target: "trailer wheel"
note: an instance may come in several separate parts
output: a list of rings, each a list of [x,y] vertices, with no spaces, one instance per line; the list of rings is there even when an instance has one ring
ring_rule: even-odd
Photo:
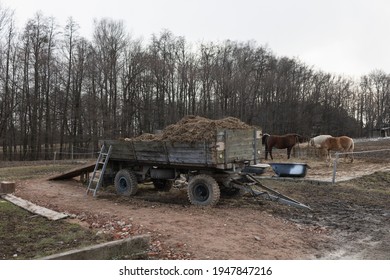
[[[138,184],[136,176],[132,171],[125,169],[121,169],[123,170],[118,171],[115,177],[114,184],[118,195],[129,196],[135,195],[138,189]]]
[[[189,182],[188,187],[188,196],[189,200],[193,205],[208,206],[212,206],[218,203],[220,196],[220,189],[218,184],[215,179],[208,175],[200,174],[202,175],[197,175],[192,178]]]
[[[159,191],[169,191],[172,187],[174,182],[172,181],[174,180],[159,179],[155,179],[151,181],[153,182],[155,189],[157,189]]]

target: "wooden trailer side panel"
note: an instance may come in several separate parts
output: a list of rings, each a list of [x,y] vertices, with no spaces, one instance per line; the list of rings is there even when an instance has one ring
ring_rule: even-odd
[[[153,164],[176,165],[212,166],[216,166],[215,151],[215,144],[208,142],[198,142],[192,143],[157,141],[134,141],[112,140],[104,140],[99,144],[112,145],[112,150],[110,159],[114,160]]]
[[[216,162],[214,144],[210,142],[204,142],[186,143],[165,142],[169,159],[168,159],[170,164],[181,165],[211,166],[215,166]]]
[[[133,142],[129,141],[119,140],[101,140],[100,142],[99,140],[99,145],[106,145],[107,147],[111,145],[112,147],[111,156],[110,154],[110,159],[118,160],[131,161],[136,161],[136,159]]]
[[[119,160],[147,164],[160,164],[165,165],[211,167],[225,169],[232,168],[233,164],[237,162],[250,161],[252,164],[260,161],[261,139],[261,132],[251,129],[246,130],[230,129],[232,130],[218,129],[215,141],[192,142],[194,143],[186,142],[150,141],[135,141],[105,140],[100,143],[107,145],[112,145],[112,151],[110,159],[115,160]]]
[[[167,164],[169,163],[167,151],[165,145],[165,143],[160,141],[135,141],[133,142],[136,159],[139,162],[146,162],[163,164]]]
[[[260,162],[261,140],[261,131],[253,130],[241,130],[236,129],[232,130],[228,130],[222,131],[218,134],[219,139],[221,139],[224,133],[225,155],[225,163],[231,163],[237,161],[241,161],[246,160],[251,161],[252,164]]]

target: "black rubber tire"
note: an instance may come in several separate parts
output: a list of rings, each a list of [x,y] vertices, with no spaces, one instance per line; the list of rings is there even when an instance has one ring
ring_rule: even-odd
[[[118,171],[115,177],[114,182],[117,194],[125,196],[131,196],[135,195],[138,189],[138,184],[136,176],[132,171],[125,169],[121,169],[123,170]]]
[[[153,179],[152,181],[154,186],[156,190],[161,191],[169,192],[168,191],[172,188],[174,182],[173,180],[161,179]]]
[[[217,204],[220,198],[220,189],[218,184],[216,180],[212,177],[208,175],[202,174],[201,175],[197,175],[192,178],[189,182],[188,187],[188,196],[189,200],[193,205],[206,206],[213,206]]]

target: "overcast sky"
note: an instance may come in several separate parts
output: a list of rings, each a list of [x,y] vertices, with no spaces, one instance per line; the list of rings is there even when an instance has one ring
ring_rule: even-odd
[[[53,16],[62,27],[70,16],[81,26],[81,34],[90,39],[92,35],[94,19],[110,18],[124,21],[125,25],[134,38],[142,37],[147,43],[152,34],[159,34],[163,29],[167,29],[177,36],[184,36],[188,42],[221,42],[228,39],[238,41],[254,41],[259,45],[266,45],[277,56],[285,56],[297,58],[316,69],[336,74],[359,77],[372,71],[378,69],[390,74],[390,1],[385,0],[246,0],[83,0],[0,0],[3,6],[14,10],[18,27],[22,28],[28,19],[33,18],[36,12],[41,11],[44,16]]]

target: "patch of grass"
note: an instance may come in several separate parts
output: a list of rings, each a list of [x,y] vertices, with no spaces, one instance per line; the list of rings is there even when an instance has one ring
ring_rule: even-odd
[[[98,235],[94,232],[84,228],[79,225],[69,223],[65,220],[51,221],[43,217],[33,214],[10,203],[0,199],[0,259],[34,259],[69,250],[79,248],[112,240],[112,237],[102,235]]]
[[[48,164],[46,165],[34,165],[26,166],[6,167],[0,168],[0,181],[9,180],[21,180],[38,178],[43,176],[66,171],[75,167],[75,164]]]

